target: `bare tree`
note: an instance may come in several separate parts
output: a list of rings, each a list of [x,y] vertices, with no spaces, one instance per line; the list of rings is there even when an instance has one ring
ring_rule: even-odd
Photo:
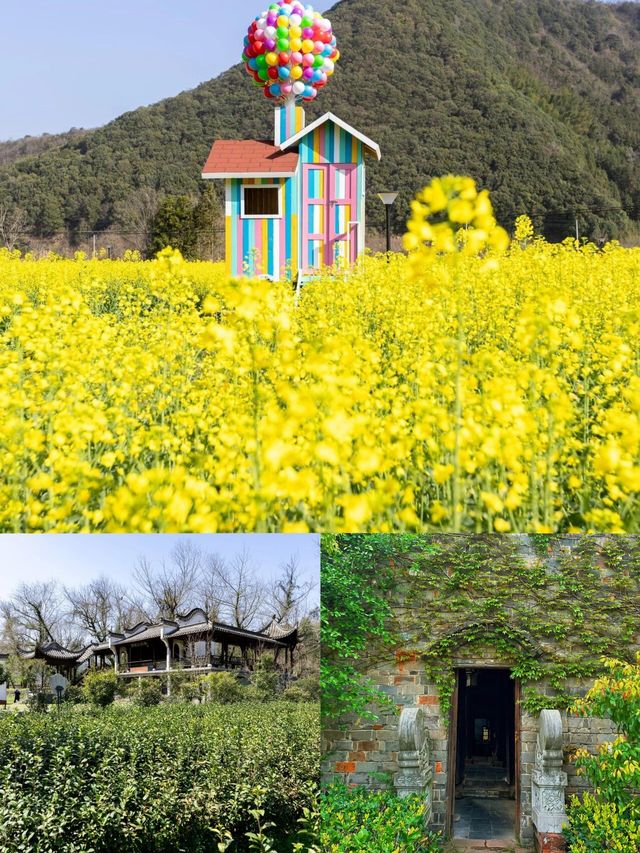
[[[221,576],[225,571],[225,563],[218,555],[208,554],[205,559],[203,567],[200,573],[197,589],[199,600],[210,621],[215,622],[221,620],[221,610],[223,603],[221,596]]]
[[[137,247],[140,251],[145,251],[151,239],[153,222],[162,197],[154,187],[142,187],[124,200],[117,203],[115,207],[115,219],[120,226],[138,236]]]
[[[204,563],[202,551],[188,540],[180,540],[172,552],[170,562],[163,562],[158,570],[144,557],[140,558],[133,572],[133,578],[145,602],[135,602],[143,608],[150,619],[161,618],[175,619],[178,615],[187,611],[194,603],[194,595]]]
[[[64,588],[64,594],[69,607],[69,615],[79,628],[93,640],[104,642],[110,630],[119,631],[144,617],[136,604],[129,599],[125,587],[103,576],[82,587],[72,589]]]
[[[11,206],[4,202],[0,202],[0,244],[10,250],[15,248],[27,224],[27,214],[23,209],[17,206]]]
[[[250,628],[258,616],[264,615],[265,591],[264,585],[257,579],[255,570],[251,563],[250,555],[244,548],[229,564],[221,563],[218,575],[220,586],[221,609],[224,617],[234,625],[243,628]]]
[[[301,580],[298,559],[294,554],[281,568],[281,574],[272,584],[269,597],[273,612],[278,622],[286,622],[295,623],[299,622],[308,596],[314,586],[312,581]]]
[[[55,581],[50,581],[21,585],[9,600],[0,603],[0,614],[3,634],[12,649],[23,647],[31,648],[35,645],[54,641],[66,646],[77,647],[81,645],[81,638],[79,632],[69,625],[65,617],[61,596]]]

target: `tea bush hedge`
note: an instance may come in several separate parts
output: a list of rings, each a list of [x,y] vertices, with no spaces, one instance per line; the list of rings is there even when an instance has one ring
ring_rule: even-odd
[[[231,706],[164,705],[148,708],[112,706],[104,710],[79,713],[15,714],[0,719],[0,849],[4,853],[196,853],[272,850],[286,853],[308,838],[309,813],[314,809],[319,761],[319,711],[316,704],[276,702],[264,705],[244,703]],[[298,823],[307,814],[306,826]]]

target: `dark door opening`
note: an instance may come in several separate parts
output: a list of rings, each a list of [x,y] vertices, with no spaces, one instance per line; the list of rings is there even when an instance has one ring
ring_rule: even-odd
[[[455,791],[453,811],[453,837],[483,840],[516,839],[516,685],[507,669],[464,669],[458,671],[456,714],[455,723],[456,740],[455,759]]]

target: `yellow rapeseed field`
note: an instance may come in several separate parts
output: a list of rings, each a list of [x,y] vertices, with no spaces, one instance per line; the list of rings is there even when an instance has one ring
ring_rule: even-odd
[[[451,251],[426,227],[432,212],[424,200],[416,202],[407,240],[411,255],[369,258],[349,275],[328,274],[304,287],[298,306],[289,284],[260,281],[228,281],[222,265],[186,262],[168,250],[155,261],[35,260],[0,252],[0,529],[4,531],[389,531],[396,530],[527,531],[640,531],[640,249],[547,244],[532,237],[525,219],[508,251],[501,231],[477,242],[482,223],[463,229],[474,251]],[[457,209],[447,217],[470,223],[471,213]]]

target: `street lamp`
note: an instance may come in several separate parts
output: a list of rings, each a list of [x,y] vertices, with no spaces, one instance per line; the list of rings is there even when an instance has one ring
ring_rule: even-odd
[[[387,249],[388,254],[391,250],[391,241],[390,216],[391,208],[398,196],[398,192],[382,192],[377,195],[386,207],[386,227]]]

